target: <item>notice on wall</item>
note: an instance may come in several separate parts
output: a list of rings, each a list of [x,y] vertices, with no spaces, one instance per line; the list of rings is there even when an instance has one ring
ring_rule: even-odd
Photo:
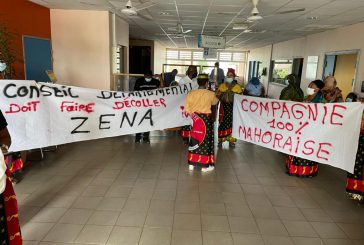
[[[25,81],[2,80],[0,84],[0,108],[8,123],[8,129],[12,138],[12,143],[10,151],[19,151],[39,148],[86,140],[124,135],[176,127],[190,124],[190,119],[184,112],[185,97],[192,88],[192,84],[155,90],[135,92],[125,92],[105,91],[83,88]]]
[[[234,101],[233,132],[233,136],[239,139],[281,152],[325,164],[340,168],[349,172],[353,172],[358,145],[360,130],[361,120],[364,107],[361,103],[340,103],[326,104],[302,103],[276,100],[235,95]]]
[[[217,49],[205,48],[204,47],[203,58],[206,59],[217,59]]]

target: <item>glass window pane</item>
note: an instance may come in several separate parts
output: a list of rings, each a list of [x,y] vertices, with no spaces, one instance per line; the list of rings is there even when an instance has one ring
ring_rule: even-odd
[[[180,59],[187,60],[191,60],[192,56],[192,52],[190,51],[180,51],[179,58]]]
[[[231,61],[232,59],[232,53],[230,52],[220,52],[219,56],[219,60],[224,61]]]
[[[233,53],[233,61],[237,61],[237,62],[241,61],[245,61],[246,57],[246,53],[245,52],[241,53],[240,52],[238,53]]]
[[[196,60],[203,60],[203,52],[193,52],[193,59]]]
[[[178,50],[167,50],[167,54],[165,55],[167,55],[167,59],[178,59]]]

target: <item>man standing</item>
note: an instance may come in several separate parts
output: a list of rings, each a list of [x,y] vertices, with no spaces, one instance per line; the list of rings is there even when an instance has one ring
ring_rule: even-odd
[[[156,79],[153,78],[153,73],[151,70],[144,73],[144,77],[139,78],[136,82],[134,88],[135,91],[151,90],[156,89],[160,87],[160,81]],[[145,133],[140,133],[136,134],[135,142],[138,143],[141,141],[142,135],[143,137],[143,142],[146,143],[150,143],[149,134],[149,132],[143,132]]]
[[[169,87],[172,82],[175,81],[175,78],[178,73],[178,70],[177,69],[173,69],[172,72],[168,72],[164,74],[164,83],[165,87]]]
[[[210,84],[214,84],[216,88],[222,83],[223,83],[224,79],[224,73],[223,69],[219,68],[219,62],[216,62],[215,65],[214,69],[212,70],[210,74],[209,79]]]

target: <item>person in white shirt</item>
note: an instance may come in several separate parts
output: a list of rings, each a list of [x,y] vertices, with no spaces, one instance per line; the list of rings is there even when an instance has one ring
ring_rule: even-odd
[[[192,83],[193,90],[198,88],[197,77],[198,72],[197,71],[197,67],[194,65],[190,65],[187,70],[186,72],[186,76],[181,79],[178,83],[179,85],[183,85],[188,83]]]
[[[214,69],[211,72],[209,78],[209,82],[215,84],[215,86],[218,86],[224,82],[225,75],[224,74],[224,70],[220,68],[219,67],[219,62],[216,62],[215,65]]]

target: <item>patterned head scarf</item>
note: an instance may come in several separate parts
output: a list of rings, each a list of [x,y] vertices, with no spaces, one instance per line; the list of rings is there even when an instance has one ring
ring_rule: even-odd
[[[232,73],[235,78],[236,76],[235,69],[232,68],[228,68],[227,73],[228,75],[228,73]]]

